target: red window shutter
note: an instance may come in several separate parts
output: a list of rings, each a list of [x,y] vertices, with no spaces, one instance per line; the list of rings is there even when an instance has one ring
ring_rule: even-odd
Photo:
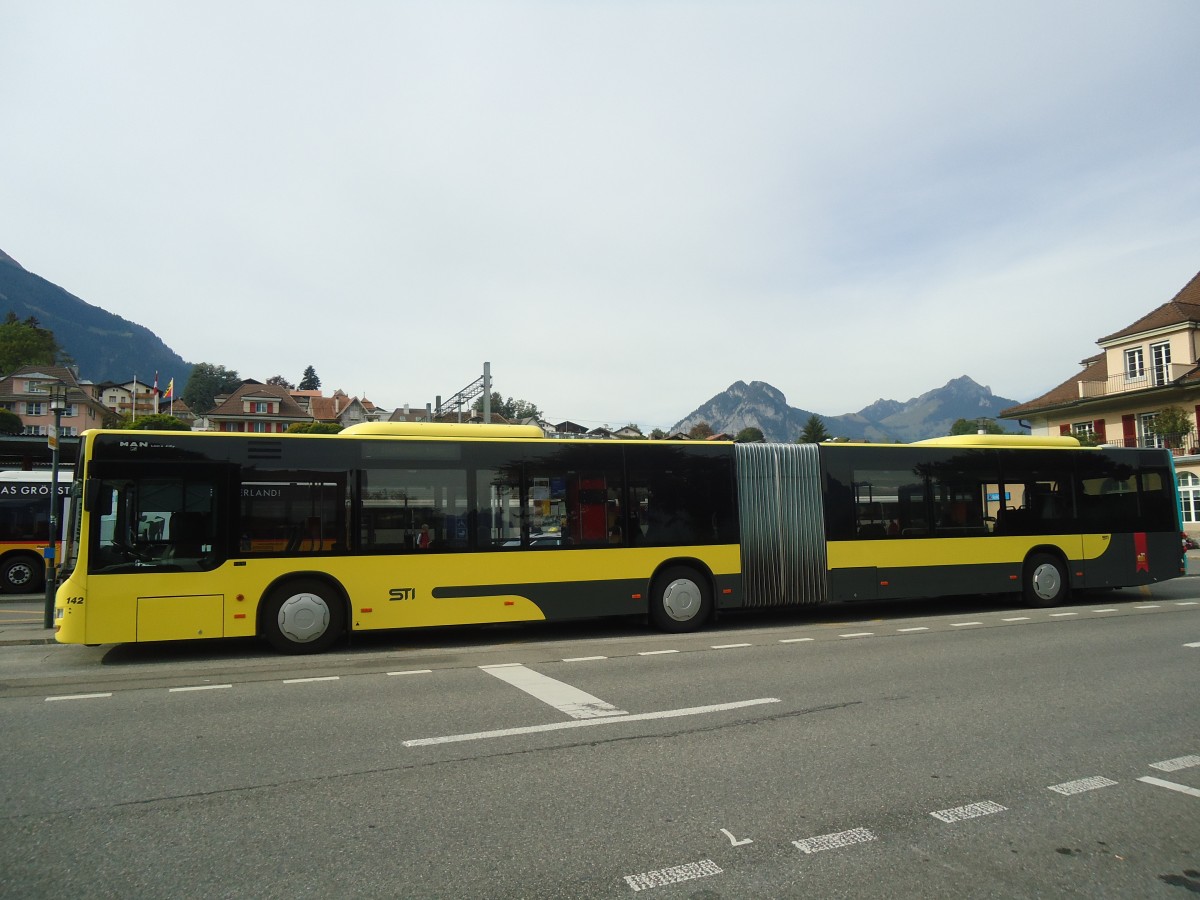
[[[1093,429],[1095,437],[1099,443],[1106,443],[1105,420],[1101,419],[1093,421]]]
[[[1070,424],[1061,424],[1060,427],[1060,435],[1065,436],[1069,436],[1071,433],[1071,428]]]
[[[1122,415],[1122,426],[1124,442],[1124,446],[1129,447],[1136,447],[1137,443],[1136,420],[1133,414]]]

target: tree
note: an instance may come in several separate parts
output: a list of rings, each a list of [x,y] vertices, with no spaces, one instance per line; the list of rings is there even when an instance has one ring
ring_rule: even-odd
[[[993,419],[984,417],[977,419],[960,418],[954,422],[949,432],[950,436],[977,434],[981,429],[987,434],[1003,434],[1008,433]]]
[[[1161,409],[1154,418],[1149,428],[1152,433],[1160,437],[1168,448],[1178,448],[1183,447],[1187,439],[1193,432],[1195,428],[1191,419],[1183,408],[1176,406],[1168,406]]]
[[[126,417],[119,427],[128,430],[190,431],[189,424],[178,418],[168,414],[159,413],[139,417],[135,420]]]
[[[821,443],[830,440],[831,436],[827,430],[823,421],[818,415],[813,413],[806,422],[800,436],[795,443]]]
[[[751,426],[740,430],[735,438],[735,442],[765,442],[765,437],[761,429],[757,427]]]
[[[223,367],[207,363],[197,363],[193,368],[191,375],[180,397],[196,415],[202,415],[212,410],[215,405],[215,398],[222,394],[232,393],[242,382],[237,372]]]
[[[31,316],[23,322],[18,321],[15,313],[10,310],[5,320],[0,326],[0,373],[10,374],[23,366],[52,366],[64,356],[51,331],[41,328],[36,318]]]
[[[314,367],[310,365],[305,368],[301,381],[299,383],[298,389],[305,391],[316,390],[321,387],[321,380],[317,375]]]
[[[19,435],[23,433],[24,425],[20,416],[8,410],[0,409],[0,434],[7,435]]]
[[[344,427],[336,423],[322,422],[314,422],[310,423],[293,423],[288,426],[287,433],[318,434],[335,434],[340,432]]]
[[[288,381],[281,375],[273,375],[265,381],[268,384],[280,386],[289,391],[296,390],[296,386]]]
[[[536,405],[528,401],[511,397],[505,401],[498,392],[492,392],[490,401],[491,413],[512,420],[541,417],[541,411]],[[482,396],[474,402],[472,407],[474,411],[482,414],[483,408],[483,398]]]
[[[693,426],[688,433],[689,438],[695,440],[705,440],[714,434],[712,426],[707,422],[700,422]]]
[[[667,437],[667,433],[660,428],[656,428],[652,430],[649,436],[651,440],[662,440]]]

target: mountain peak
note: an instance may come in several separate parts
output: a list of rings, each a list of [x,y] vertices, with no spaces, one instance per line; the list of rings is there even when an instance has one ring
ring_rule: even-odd
[[[965,374],[905,402],[881,398],[858,412],[834,416],[819,415],[830,434],[851,439],[877,442],[914,441],[948,434],[953,423],[961,418],[995,417],[1014,402],[996,395]],[[782,391],[763,381],[737,381],[724,392],[713,397],[675,425],[671,431],[687,431],[701,422],[706,422],[717,432],[737,433],[747,427],[758,427],[769,441],[794,442],[813,412],[789,406]]]

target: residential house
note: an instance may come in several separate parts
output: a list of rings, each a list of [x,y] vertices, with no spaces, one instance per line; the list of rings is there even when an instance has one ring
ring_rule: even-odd
[[[342,390],[337,390],[332,397],[317,396],[310,399],[309,411],[314,421],[340,425],[346,427],[370,420],[368,413],[358,398],[350,398]]]
[[[0,407],[16,414],[22,419],[24,435],[47,436],[55,420],[49,405],[49,386],[58,382],[67,386],[66,406],[60,418],[59,437],[68,438],[76,437],[84,430],[102,427],[111,413],[93,394],[94,386],[91,382],[80,381],[73,369],[60,366],[23,366],[14,373],[0,380]]]
[[[128,417],[137,418],[155,413],[155,400],[157,393],[153,386],[135,379],[123,383],[103,382],[95,386],[95,397],[118,418]]]
[[[1086,442],[1107,446],[1142,447],[1169,447],[1175,456],[1184,523],[1200,529],[1200,441],[1197,436],[1197,420],[1200,415],[1200,272],[1177,295],[1127,326],[1097,340],[1101,352],[1082,361],[1083,369],[1038,398],[1001,411],[1000,417],[1027,423],[1033,435],[1075,435]],[[1174,407],[1185,411],[1190,429],[1180,434],[1164,434],[1155,424],[1163,410]]]
[[[211,430],[229,432],[281,433],[286,432],[292,423],[313,423],[314,417],[302,408],[285,387],[273,384],[265,384],[252,379],[246,379],[231,394],[217,398],[217,406],[206,415]]]

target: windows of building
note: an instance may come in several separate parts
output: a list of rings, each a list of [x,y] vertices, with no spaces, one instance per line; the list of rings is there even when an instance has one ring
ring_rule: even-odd
[[[1178,476],[1179,495],[1183,522],[1193,524],[1200,523],[1200,477],[1190,472],[1180,472]]]
[[[1156,386],[1165,385],[1171,381],[1171,354],[1169,341],[1150,345],[1151,359],[1154,377],[1153,381]]]
[[[1125,374],[1127,379],[1131,381],[1143,379],[1145,375],[1143,351],[1141,347],[1138,347],[1125,350]]]

